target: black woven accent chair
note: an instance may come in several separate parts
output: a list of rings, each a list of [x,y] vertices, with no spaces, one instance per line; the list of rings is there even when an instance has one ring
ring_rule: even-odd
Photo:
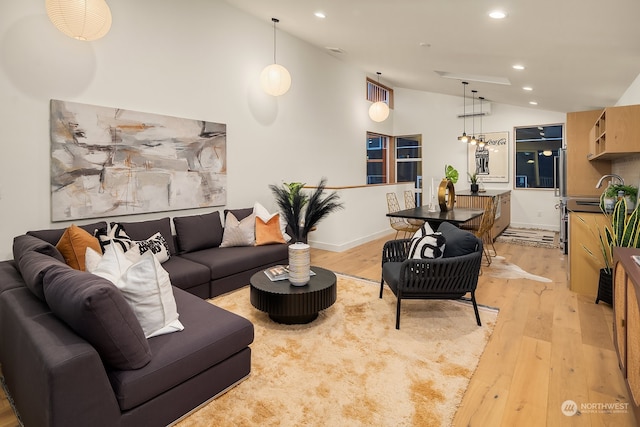
[[[412,239],[402,239],[385,242],[382,255],[382,276],[380,290],[380,298],[382,298],[385,281],[397,298],[396,329],[400,328],[401,300],[406,299],[459,299],[470,292],[478,326],[482,326],[475,297],[475,292],[480,272],[483,249],[483,241],[465,230],[459,230],[455,233],[466,233],[465,239],[472,244],[472,251],[466,254],[447,257],[447,249],[445,245],[445,257],[437,259],[406,259]]]

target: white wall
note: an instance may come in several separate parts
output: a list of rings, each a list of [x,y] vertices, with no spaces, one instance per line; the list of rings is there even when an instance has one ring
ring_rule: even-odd
[[[617,102],[615,106],[620,106],[640,104],[640,73],[631,85],[629,86],[625,92]]]
[[[427,183],[433,175],[439,179],[444,178],[444,164],[451,164],[460,172],[460,179],[456,185],[456,189],[468,189],[467,173],[467,145],[458,141],[457,137],[462,133],[463,122],[455,116],[462,105],[462,98],[405,89],[394,89],[396,103],[394,127],[395,135],[412,134],[423,134],[423,175]],[[537,109],[517,107],[492,103],[492,114],[483,118],[483,133],[509,131],[509,183],[485,183],[486,189],[512,189],[511,206],[511,224],[516,227],[559,230],[559,214],[555,207],[558,199],[552,190],[520,189],[513,189],[513,177],[514,151],[513,128],[517,126],[526,126],[564,123],[567,114]],[[471,123],[467,118],[467,133],[470,133]],[[479,130],[479,119],[476,119],[476,134]]]
[[[316,184],[323,175],[329,177],[329,186],[355,186],[365,184],[366,130],[390,134],[423,133],[425,144],[424,176],[441,175],[444,163],[452,163],[464,176],[459,186],[465,187],[466,152],[456,139],[462,124],[454,116],[461,103],[461,98],[396,88],[396,107],[389,120],[377,125],[367,117],[369,103],[364,100],[365,71],[359,70],[278,30],[278,62],[288,67],[294,81],[290,92],[279,98],[268,97],[257,86],[261,69],[272,61],[272,23],[251,17],[218,0],[109,0],[114,23],[107,37],[91,43],[75,41],[58,32],[46,17],[42,0],[3,0],[0,21],[0,127],[2,131],[0,165],[0,259],[11,258],[12,237],[28,230],[66,226],[70,223],[50,223],[49,144],[49,99],[55,99],[226,123],[228,134],[228,208],[247,207],[258,201],[270,209],[275,207],[267,184],[294,181]],[[348,209],[327,219],[311,237],[313,244],[338,251],[390,231],[387,219],[381,216],[387,210],[382,189],[342,191]],[[555,227],[558,216],[552,211],[553,199],[548,192],[516,190],[513,197],[512,222],[525,226]],[[514,126],[564,122],[564,114],[493,104],[493,115],[484,120],[484,132],[511,130]],[[126,217],[129,221],[207,212],[212,209],[191,210]],[[511,188],[511,183],[490,185],[496,188]],[[400,195],[403,186],[393,186]],[[540,217],[535,213],[544,205]]]

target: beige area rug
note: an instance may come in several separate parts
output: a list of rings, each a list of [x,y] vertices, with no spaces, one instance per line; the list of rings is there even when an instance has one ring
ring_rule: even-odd
[[[510,263],[502,256],[492,257],[492,261],[491,265],[487,267],[483,267],[486,271],[488,275],[499,278],[506,279],[527,279],[547,283],[553,281],[550,279],[529,273],[525,271],[517,265]]]
[[[529,229],[520,229],[508,227],[496,239],[496,241],[512,244],[527,246],[551,248],[557,248],[559,241],[557,232],[547,230]]]
[[[459,301],[404,301],[400,330],[395,329],[395,296],[385,287],[384,299],[378,299],[379,283],[338,275],[338,301],[308,325],[283,325],[275,323],[250,305],[248,287],[212,300],[215,304],[250,319],[255,324],[255,340],[252,346],[252,373],[247,379],[217,399],[210,402],[177,425],[181,426],[449,426],[495,325],[497,310],[479,307],[483,327],[477,326],[471,304]]]

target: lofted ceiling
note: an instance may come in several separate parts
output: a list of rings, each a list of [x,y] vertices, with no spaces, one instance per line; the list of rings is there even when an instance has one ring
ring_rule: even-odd
[[[531,108],[564,112],[595,109],[613,105],[640,73],[640,0],[537,0],[512,2],[485,0],[224,0],[229,4],[271,24],[271,17],[279,18],[278,30],[291,34],[362,70],[373,78],[381,71],[381,82],[394,88],[403,88],[462,96],[460,79],[441,78],[441,73],[472,75],[468,90],[474,89],[489,101]],[[506,19],[494,20],[488,16],[489,11],[502,8],[507,14]],[[487,77],[509,80],[510,85],[472,81],[474,77],[482,81]],[[325,13],[324,20],[313,15],[318,10]],[[525,65],[525,70],[513,70],[513,64]],[[524,86],[532,87],[531,91],[522,90]]]

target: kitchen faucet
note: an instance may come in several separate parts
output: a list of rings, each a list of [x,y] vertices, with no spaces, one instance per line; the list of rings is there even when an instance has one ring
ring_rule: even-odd
[[[600,188],[602,184],[605,179],[610,177],[611,178],[616,179],[619,181],[620,185],[624,185],[624,181],[622,177],[618,175],[614,174],[605,174],[607,175],[603,175],[599,180],[596,186],[596,188]]]

